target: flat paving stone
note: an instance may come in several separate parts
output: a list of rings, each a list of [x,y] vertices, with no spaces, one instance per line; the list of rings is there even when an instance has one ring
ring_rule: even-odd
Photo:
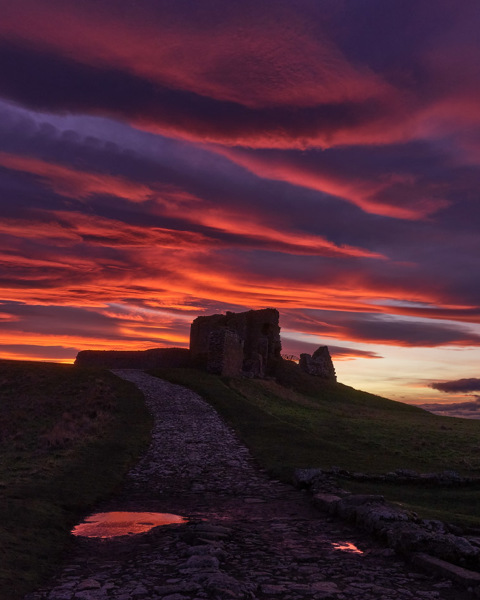
[[[116,370],[117,375],[135,383],[143,393],[154,420],[151,446],[127,476],[124,486],[115,497],[98,507],[96,512],[127,511],[171,513],[188,517],[187,523],[156,527],[145,533],[108,539],[75,537],[73,550],[48,585],[27,596],[25,600],[133,600],[145,598],[149,600],[258,599],[279,598],[283,600],[322,599],[345,600],[402,600],[415,598],[453,600],[470,598],[466,591],[447,580],[421,574],[359,531],[315,509],[306,494],[267,477],[234,434],[213,409],[194,392],[135,370]],[[341,547],[358,550],[344,551]]]

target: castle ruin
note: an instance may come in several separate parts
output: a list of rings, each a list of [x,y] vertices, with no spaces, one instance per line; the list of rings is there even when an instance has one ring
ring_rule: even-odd
[[[234,376],[242,373],[254,377],[263,377],[274,372],[276,362],[281,358],[281,342],[280,337],[279,314],[277,309],[252,310],[241,313],[228,312],[224,315],[220,314],[198,317],[192,322],[190,336],[190,349],[192,360],[204,367],[211,373]]]
[[[299,366],[303,371],[311,375],[330,381],[336,381],[336,375],[333,363],[327,346],[321,346],[311,355],[304,353],[300,354]]]
[[[172,348],[159,348],[142,351],[82,351],[78,353],[75,364],[84,367],[151,369],[165,367],[183,368],[193,366],[205,368],[209,373],[233,377],[244,376],[261,378],[275,375],[276,367],[281,358],[281,342],[278,310],[271,308],[235,313],[231,312],[198,317],[192,322],[190,332],[190,349]],[[327,346],[322,346],[311,355],[301,353],[299,366],[304,372],[328,381],[336,381],[335,371]]]

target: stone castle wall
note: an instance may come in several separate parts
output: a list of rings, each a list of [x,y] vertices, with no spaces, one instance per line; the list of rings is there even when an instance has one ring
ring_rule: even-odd
[[[311,375],[330,381],[336,381],[336,375],[333,363],[327,346],[321,346],[311,355],[304,353],[300,355],[299,367],[305,372]]]
[[[207,360],[207,369],[210,373],[228,376],[236,376],[242,372],[244,356],[244,345],[242,341],[234,331],[224,328],[220,328],[210,332]]]
[[[75,366],[115,369],[127,368],[140,369],[150,369],[164,367],[172,368],[179,367],[188,367],[191,363],[189,350],[178,348],[159,348],[142,351],[98,351],[90,350],[80,351],[77,356],[75,362]]]
[[[217,314],[197,317],[191,324],[190,339],[190,349],[172,348],[160,348],[143,351],[82,351],[78,353],[75,364],[84,367],[150,369],[165,367],[177,367],[181,368],[193,366],[203,368],[214,374],[236,377],[242,375],[252,377],[262,377],[275,375],[276,367],[281,357],[281,345],[279,319],[279,312],[275,309],[270,308],[236,313]],[[300,355],[300,368],[309,374],[330,381],[336,381],[335,370],[327,346],[317,349],[312,356],[305,354]]]
[[[273,371],[275,362],[280,358],[281,348],[279,314],[276,309],[255,310],[239,313],[228,312],[224,315],[201,316],[194,320],[191,326],[190,345],[193,360],[199,363],[206,363],[207,369],[222,374],[238,375],[243,372],[252,376],[264,376],[269,374]],[[223,330],[231,332],[237,336],[242,348],[243,357],[241,367],[238,366],[240,350],[239,345],[231,335],[216,333]],[[218,352],[223,353],[222,358],[218,358]],[[221,352],[218,349],[223,342],[223,348]],[[225,366],[219,370],[218,364]],[[216,345],[215,352],[211,346]]]

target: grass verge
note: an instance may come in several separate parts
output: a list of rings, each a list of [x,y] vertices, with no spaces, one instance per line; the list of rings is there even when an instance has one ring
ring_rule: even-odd
[[[141,393],[131,384],[116,377],[107,371],[96,369],[82,369],[68,365],[0,360],[0,529],[0,588],[3,598],[17,600],[40,583],[58,563],[69,542],[71,528],[94,504],[114,491],[120,484],[125,474],[145,448],[150,438],[151,418],[145,407]]]
[[[293,364],[284,361],[279,369],[276,381],[222,378],[192,369],[159,369],[151,373],[195,390],[211,404],[235,430],[260,464],[276,477],[289,481],[295,467],[314,467],[327,468],[335,466],[349,470],[370,473],[383,473],[401,468],[425,472],[453,470],[465,475],[480,476],[480,421],[438,416],[415,407],[362,392],[338,383],[327,383],[303,373]],[[391,500],[402,504],[426,517],[480,527],[480,490],[469,488],[447,488],[384,484],[355,484],[359,491],[382,493]],[[341,481],[342,486],[354,490],[354,483]]]

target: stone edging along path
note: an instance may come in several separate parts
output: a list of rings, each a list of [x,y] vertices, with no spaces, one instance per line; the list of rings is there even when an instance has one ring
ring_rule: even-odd
[[[456,580],[466,587],[471,587],[480,597],[480,538],[476,535],[464,537],[458,527],[446,524],[437,520],[421,519],[414,513],[387,503],[382,495],[351,494],[338,487],[333,476],[335,472],[318,469],[296,469],[295,478],[297,487],[309,489],[313,496],[313,504],[318,508],[355,524],[362,529],[367,531],[401,555],[408,557],[412,562]],[[468,566],[476,570],[465,569]]]
[[[27,596],[26,600],[137,600],[264,599],[403,600],[431,599],[458,600],[472,597],[448,579],[426,574],[405,563],[393,551],[378,544],[368,535],[336,517],[314,507],[309,496],[287,485],[269,479],[257,466],[246,449],[210,406],[192,391],[149,376],[140,371],[121,370],[115,373],[135,383],[142,391],[155,420],[151,446],[126,479],[122,490],[113,498],[98,508],[98,512],[111,511],[167,512],[189,517],[187,523],[157,527],[147,533],[108,539],[75,538],[74,548],[49,585]]]

